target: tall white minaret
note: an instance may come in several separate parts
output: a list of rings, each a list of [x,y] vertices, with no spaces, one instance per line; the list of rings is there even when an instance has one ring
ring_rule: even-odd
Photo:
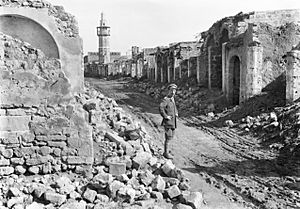
[[[103,12],[101,14],[100,26],[98,27],[97,28],[97,34],[99,38],[99,46],[98,50],[99,54],[99,63],[101,64],[105,64],[110,62],[110,44],[109,40],[110,36],[110,28],[107,24],[107,21],[105,20]]]

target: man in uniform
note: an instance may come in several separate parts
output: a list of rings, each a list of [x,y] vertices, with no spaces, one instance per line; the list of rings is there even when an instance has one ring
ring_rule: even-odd
[[[169,159],[170,159],[174,158],[172,157],[169,151],[169,141],[173,139],[176,127],[177,127],[177,122],[176,120],[178,116],[178,112],[175,103],[174,97],[176,92],[177,86],[176,84],[170,84],[168,87],[168,93],[167,95],[160,104],[159,110],[161,115],[163,118],[162,122],[162,126],[164,126],[165,132],[165,136],[164,151],[163,156]]]

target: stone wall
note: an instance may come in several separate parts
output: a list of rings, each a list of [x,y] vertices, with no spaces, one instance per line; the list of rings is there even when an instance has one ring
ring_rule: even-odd
[[[0,55],[1,61],[0,65],[2,81],[0,85],[0,151],[1,155],[0,160],[0,175],[6,175],[14,172],[18,174],[29,173],[50,173],[55,171],[71,169],[78,165],[83,165],[90,166],[93,162],[93,154],[91,129],[86,121],[86,113],[83,109],[81,104],[76,101],[71,90],[71,83],[67,78],[61,67],[60,60],[53,58],[48,58],[41,50],[34,48],[29,44],[1,33],[0,35],[1,51]]]
[[[66,12],[62,6],[53,6],[49,3],[45,1],[39,0],[26,0],[22,1],[8,0],[2,0],[0,3],[0,7],[4,7],[21,8],[19,7],[28,8],[40,9],[44,8],[48,9],[48,14],[53,17],[54,17],[58,30],[63,34],[68,37],[79,37],[79,33],[78,24],[74,16]]]
[[[71,86],[70,88],[72,93],[83,91],[83,76],[82,41],[78,34],[78,29],[77,24],[73,16],[65,13],[62,7],[56,7],[52,6],[48,3],[41,1],[29,1],[2,1],[0,5],[0,31],[15,38],[22,40],[41,50],[49,57],[60,59],[61,67],[66,77],[70,82]]]

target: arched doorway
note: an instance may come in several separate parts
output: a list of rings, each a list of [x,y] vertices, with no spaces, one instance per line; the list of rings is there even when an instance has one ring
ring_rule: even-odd
[[[231,104],[234,105],[238,105],[240,101],[239,102],[240,94],[240,60],[238,56],[232,56],[229,63],[229,88]]]
[[[42,26],[38,23],[33,20],[23,16],[17,15],[2,15],[0,18],[0,31],[5,34],[29,43],[32,46],[41,50],[47,57],[56,58],[60,58],[58,48],[56,43],[54,39],[50,33]]]

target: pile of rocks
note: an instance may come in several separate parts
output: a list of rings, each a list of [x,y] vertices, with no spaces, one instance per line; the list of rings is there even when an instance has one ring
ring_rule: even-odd
[[[218,102],[222,97],[221,91],[215,90],[209,90],[196,85],[189,84],[189,80],[185,83],[178,80],[178,87],[176,95],[176,100],[177,106],[181,113],[189,112],[192,113],[205,113],[209,112],[209,106],[214,103],[215,104],[221,102]],[[161,84],[153,83],[145,81],[139,81],[125,85],[125,87],[134,89],[142,93],[146,93],[156,99],[162,99],[167,93],[167,88],[169,84]],[[215,105],[214,109],[217,108],[221,109],[223,105]]]
[[[189,192],[189,182],[180,169],[176,168],[172,161],[153,155],[155,148],[151,143],[151,138],[143,127],[121,108],[118,105],[114,100],[106,97],[101,93],[89,87],[85,91],[84,95],[78,95],[78,100],[83,106],[88,113],[88,119],[93,128],[94,150],[94,175],[93,180],[95,184],[101,184],[104,190],[110,191],[109,197],[116,200],[124,202],[141,204],[143,209],[145,205],[167,198],[173,202],[181,202],[181,204],[189,204],[193,208],[199,208],[203,200],[201,192]]]
[[[129,115],[120,108],[116,102],[93,89],[87,88],[85,93],[74,96],[87,112],[86,117],[93,128],[94,150],[94,163],[91,172],[87,172],[83,166],[67,164],[64,170],[61,164],[56,164],[57,170],[51,169],[48,173],[68,170],[70,172],[61,177],[56,174],[48,174],[41,177],[28,178],[23,175],[27,170],[21,165],[19,175],[13,174],[4,177],[1,181],[0,209],[12,209],[59,208],[63,209],[72,208],[163,208],[153,205],[162,204],[169,204],[167,208],[174,203],[174,208],[200,208],[203,201],[202,192],[190,192],[189,181],[180,169],[176,168],[172,161],[153,155],[153,149],[149,141],[150,137],[144,128]],[[29,174],[43,173],[38,165],[29,167]],[[6,148],[1,154],[13,155]],[[39,152],[49,152],[49,150],[40,149]],[[86,174],[85,177],[75,175],[77,174]]]
[[[52,6],[49,2],[41,0],[4,0],[0,1],[0,6],[17,7],[36,8],[34,9],[48,8],[49,12],[49,16],[50,15],[54,17],[57,24],[58,30],[66,36],[69,37],[78,37],[79,33],[78,24],[74,16],[66,12],[62,6]]]
[[[41,177],[37,177],[30,179],[21,176],[13,175],[6,177],[0,181],[0,209],[47,209],[57,208],[64,209],[68,209],[72,208],[81,209],[92,208],[90,209],[111,208],[154,208],[158,209],[163,207],[153,206],[158,204],[165,205],[162,201],[165,196],[174,200],[175,198],[187,204],[178,203],[174,208],[200,208],[203,200],[201,193],[197,192],[181,191],[179,187],[183,188],[184,186],[177,185],[178,180],[174,178],[157,176],[151,175],[150,171],[132,171],[130,175],[113,175],[106,172],[104,167],[98,167],[93,170],[97,173],[90,181],[79,177],[68,177],[68,175],[45,175]],[[171,163],[167,162],[162,169],[166,171],[170,168]]]

